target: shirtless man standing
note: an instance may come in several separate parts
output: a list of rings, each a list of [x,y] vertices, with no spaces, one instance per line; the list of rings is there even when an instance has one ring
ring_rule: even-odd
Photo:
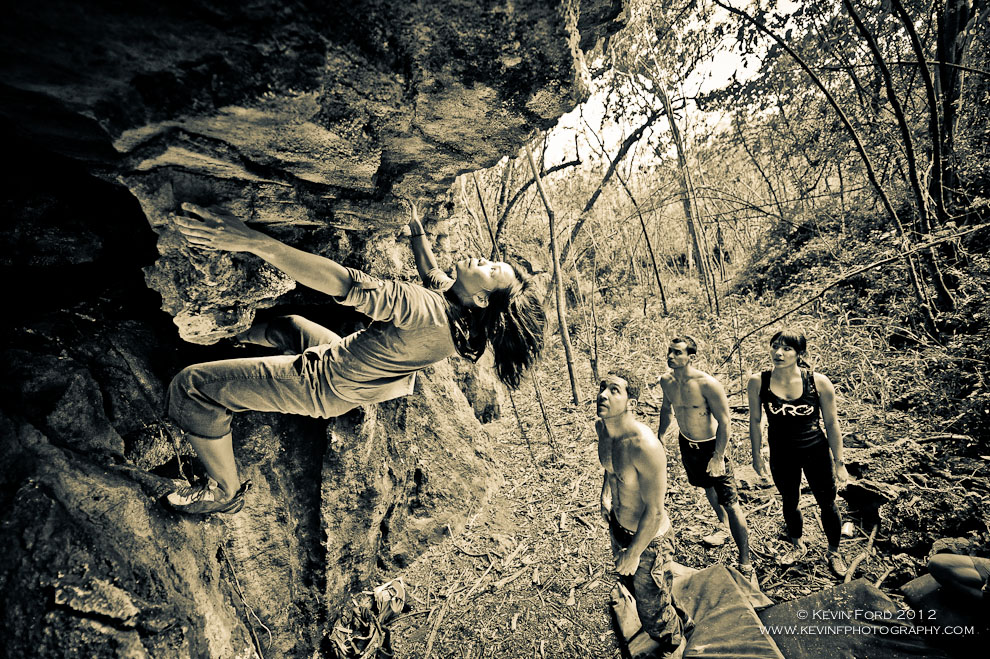
[[[719,545],[724,543],[730,531],[739,551],[739,571],[752,581],[754,572],[750,557],[747,523],[739,502],[731,464],[724,455],[730,436],[730,422],[728,401],[722,385],[712,376],[693,367],[697,352],[697,342],[693,337],[685,335],[673,338],[668,346],[667,365],[671,370],[660,378],[663,395],[658,434],[662,439],[675,416],[679,429],[679,443],[683,464],[690,484],[704,488],[708,499],[717,516],[720,528],[713,534],[702,539],[706,544]]]
[[[630,373],[615,371],[602,381],[597,401],[596,427],[600,462],[605,470],[601,494],[601,514],[609,525],[612,550],[619,579],[635,598],[638,613],[644,629],[660,646],[663,656],[677,649],[684,640],[682,619],[672,602],[672,574],[670,570],[674,551],[670,520],[665,509],[666,477],[666,455],[663,446],[649,428],[635,419],[633,412],[637,403],[640,389],[639,383]]]

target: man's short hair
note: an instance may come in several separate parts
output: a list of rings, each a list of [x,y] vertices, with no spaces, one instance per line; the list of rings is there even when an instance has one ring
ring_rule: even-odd
[[[613,376],[625,380],[626,384],[626,393],[628,399],[639,399],[642,387],[642,381],[637,375],[626,369],[613,369],[608,373]]]
[[[670,344],[682,343],[686,344],[686,351],[688,355],[692,355],[697,354],[698,348],[698,344],[696,339],[690,335],[686,334],[676,336],[670,340]]]

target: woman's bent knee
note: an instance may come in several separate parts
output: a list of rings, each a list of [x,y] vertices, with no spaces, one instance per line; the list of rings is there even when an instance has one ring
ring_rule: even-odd
[[[167,391],[167,399],[169,402],[169,409],[183,398],[187,398],[189,393],[193,388],[193,383],[196,378],[196,373],[197,365],[192,365],[184,368],[172,378]]]
[[[230,411],[213,401],[201,391],[202,385],[209,380],[209,363],[189,365],[174,376],[169,385],[167,396],[167,414],[183,431],[204,438],[213,439],[221,437],[229,433]]]

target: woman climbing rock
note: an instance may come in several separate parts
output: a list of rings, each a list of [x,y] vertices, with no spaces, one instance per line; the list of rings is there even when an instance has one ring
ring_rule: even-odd
[[[179,488],[165,497],[172,508],[188,514],[235,513],[243,507],[247,485],[240,482],[233,452],[230,427],[234,411],[284,412],[332,419],[360,406],[412,394],[416,372],[455,353],[476,362],[490,345],[497,375],[508,387],[517,387],[525,370],[535,362],[542,349],[545,315],[533,284],[521,270],[507,263],[473,258],[456,262],[453,278],[439,270],[413,204],[408,231],[418,270],[426,286],[400,281],[383,280],[331,260],[290,246],[248,226],[240,219],[184,202],[181,209],[189,215],[175,217],[176,226],[190,244],[203,249],[253,253],[300,283],[333,297],[337,303],[355,308],[375,321],[369,327],[344,337],[298,316],[286,316],[255,325],[238,336],[239,341],[276,348],[280,355],[199,363],[183,369],[171,382],[168,393],[168,415],[184,432],[211,477],[206,482]]]

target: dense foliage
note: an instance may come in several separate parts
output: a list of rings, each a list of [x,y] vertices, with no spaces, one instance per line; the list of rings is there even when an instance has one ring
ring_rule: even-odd
[[[985,256],[990,236],[982,227],[990,218],[990,7],[983,1],[791,3],[785,13],[769,0],[745,4],[720,0],[686,0],[662,6],[643,0],[631,2],[628,27],[613,39],[597,64],[597,97],[545,141],[543,170],[555,209],[570,325],[581,352],[597,362],[612,330],[620,334],[629,320],[608,320],[606,311],[629,305],[658,322],[664,315],[684,319],[729,346],[750,333],[760,341],[768,324],[801,323],[810,314],[835,330],[820,338],[831,371],[844,375],[844,393],[875,401],[889,411],[910,411],[932,429],[961,435],[960,448],[990,449],[990,385],[987,381],[990,264]],[[501,248],[527,256],[538,270],[549,271],[545,215],[524,159],[509,159],[462,189],[461,205],[473,210],[481,237],[488,220]],[[863,346],[869,358],[844,364],[844,344]],[[758,360],[749,340],[742,343],[739,371]],[[728,76],[719,63],[736,56],[740,63]],[[733,364],[733,348],[724,349],[722,359]]]

